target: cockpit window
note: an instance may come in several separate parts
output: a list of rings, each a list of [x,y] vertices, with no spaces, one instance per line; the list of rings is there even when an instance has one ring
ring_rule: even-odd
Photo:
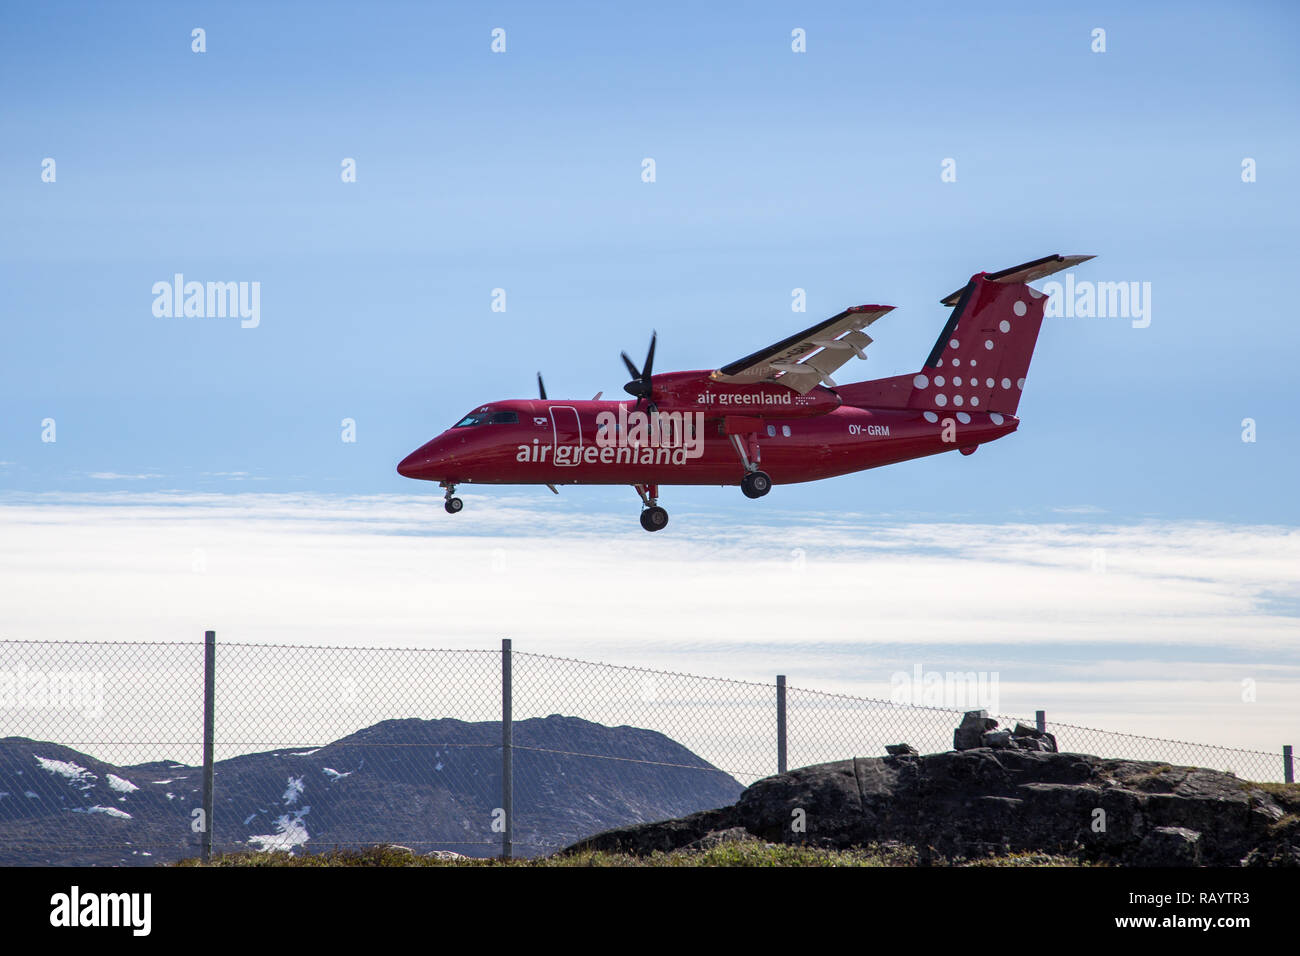
[[[518,413],[511,411],[500,411],[494,412],[484,411],[472,413],[466,416],[453,427],[458,428],[469,427],[484,424],[518,424]]]

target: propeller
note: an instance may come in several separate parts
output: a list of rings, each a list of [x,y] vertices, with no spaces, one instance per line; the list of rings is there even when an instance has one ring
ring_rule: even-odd
[[[652,383],[653,365],[657,335],[653,331],[643,369],[638,368],[629,357],[626,352],[621,352],[621,357],[629,372],[634,377],[624,387],[625,392],[637,398],[636,406],[639,410],[640,405],[643,400],[647,401],[649,409],[653,412],[656,408],[652,398]]]
[[[540,397],[543,401],[548,399],[543,380],[540,370],[537,374],[537,379]]]

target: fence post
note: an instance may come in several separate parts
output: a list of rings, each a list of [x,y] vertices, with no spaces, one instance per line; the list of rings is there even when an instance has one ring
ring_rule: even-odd
[[[1283,745],[1284,782],[1289,784],[1294,782],[1293,750],[1292,745]]]
[[[512,859],[513,804],[512,755],[512,639],[502,639],[502,805],[505,819],[502,841],[502,855],[504,859]]]
[[[777,754],[778,774],[784,774],[787,770],[787,716],[786,675],[777,675]]]
[[[1046,719],[1044,710],[1037,710],[1035,715],[1036,723],[1036,729],[1041,733],[1046,732]]]
[[[215,681],[215,631],[205,631],[204,682],[204,722],[202,795],[203,809],[203,829],[201,837],[201,858],[203,863],[208,863],[211,855],[214,803],[214,725]]]

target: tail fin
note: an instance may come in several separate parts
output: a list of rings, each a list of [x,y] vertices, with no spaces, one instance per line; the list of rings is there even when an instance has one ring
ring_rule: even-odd
[[[962,408],[1015,415],[1042,321],[1046,300],[1045,295],[1026,284],[1083,262],[1094,257],[1053,255],[997,272],[975,274],[966,286],[940,301],[954,309],[920,373],[914,376],[907,407],[930,409]]]

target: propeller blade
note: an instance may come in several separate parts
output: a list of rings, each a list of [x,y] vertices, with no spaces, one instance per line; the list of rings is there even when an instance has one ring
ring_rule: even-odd
[[[543,401],[548,399],[543,380],[542,374],[538,371],[537,378],[540,397]]]
[[[639,379],[641,376],[641,372],[628,356],[626,352],[621,352],[621,357],[633,379]]]
[[[652,374],[657,336],[657,332],[652,332],[650,343],[644,367],[640,376],[646,381],[647,387]]]

